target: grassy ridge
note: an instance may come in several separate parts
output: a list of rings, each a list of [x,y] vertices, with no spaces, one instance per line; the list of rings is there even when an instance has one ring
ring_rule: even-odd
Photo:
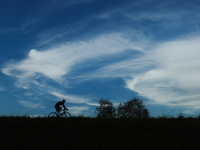
[[[10,150],[11,149],[48,149],[57,149],[62,148],[78,150],[89,149],[95,150],[115,149],[171,149],[182,149],[199,149],[200,147],[199,140],[200,142],[200,119],[196,118],[171,118],[167,119],[165,118],[131,119],[108,119],[86,118],[72,118],[68,119],[58,118],[39,118],[17,117],[0,117],[0,149]]]

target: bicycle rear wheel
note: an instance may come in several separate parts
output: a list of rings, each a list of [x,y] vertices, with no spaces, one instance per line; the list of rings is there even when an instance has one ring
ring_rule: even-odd
[[[60,117],[69,118],[71,117],[71,114],[68,112],[66,112],[62,114],[61,113]]]
[[[57,116],[56,112],[53,112],[49,113],[48,117],[57,117]]]

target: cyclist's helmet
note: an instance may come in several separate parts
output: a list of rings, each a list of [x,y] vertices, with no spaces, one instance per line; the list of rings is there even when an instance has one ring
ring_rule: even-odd
[[[66,102],[66,100],[64,99],[61,101]]]

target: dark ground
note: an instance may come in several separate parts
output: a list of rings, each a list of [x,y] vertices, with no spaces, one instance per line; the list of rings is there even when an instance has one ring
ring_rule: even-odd
[[[118,149],[125,150],[142,150],[146,149],[177,150],[195,150],[200,149],[200,118],[161,118],[131,119],[127,119],[123,118],[119,119],[102,119],[94,118],[74,117],[66,119],[64,118],[39,118],[17,117],[0,117],[0,149],[4,150],[23,149],[30,150],[34,149],[36,150],[40,149],[55,150],[61,149],[78,150],[90,149],[95,150],[114,150]]]

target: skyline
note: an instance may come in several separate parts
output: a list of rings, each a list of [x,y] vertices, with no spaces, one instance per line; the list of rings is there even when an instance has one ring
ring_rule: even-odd
[[[33,115],[45,115],[54,110],[54,106],[56,102],[62,99],[67,99],[66,105],[72,115],[78,115],[83,114],[93,116],[95,107],[98,106],[98,100],[108,97],[115,106],[127,100],[137,97],[143,100],[146,107],[150,112],[150,116],[157,116],[160,114],[167,114],[176,116],[181,112],[187,115],[200,115],[200,62],[199,58],[200,54],[200,30],[199,26],[200,22],[200,17],[199,2],[195,0],[189,1],[160,1],[156,0],[132,1],[128,0],[122,1],[79,0],[63,1],[65,0],[24,1],[26,0],[18,1],[10,0],[0,2],[0,35],[1,42],[0,49],[1,53],[0,58],[0,115],[22,115],[26,114]]]

